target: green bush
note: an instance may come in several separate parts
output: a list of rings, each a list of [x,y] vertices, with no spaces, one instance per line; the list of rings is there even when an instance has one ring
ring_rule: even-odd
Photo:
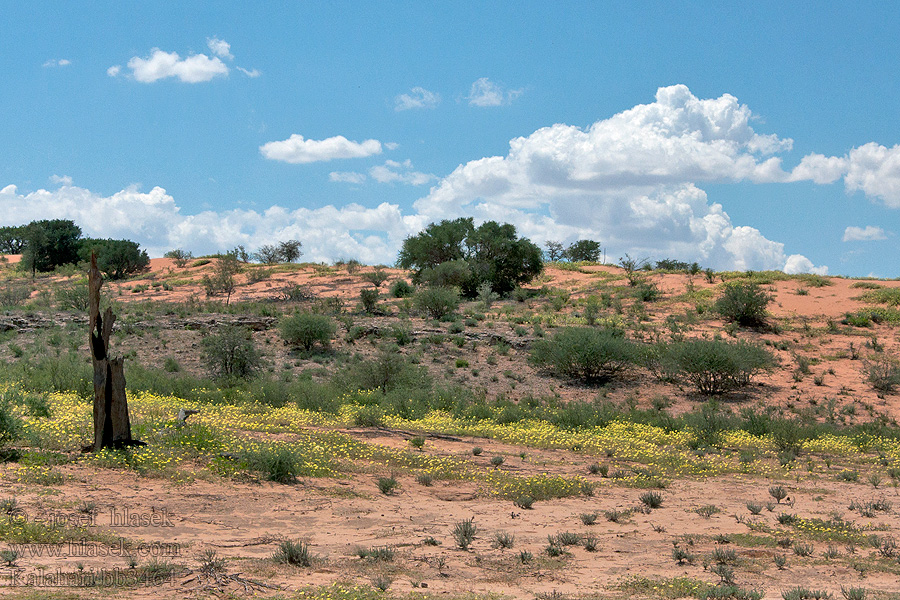
[[[410,296],[415,292],[415,288],[403,279],[397,279],[390,287],[389,292],[393,298],[402,298]]]
[[[562,328],[550,339],[537,340],[532,346],[531,359],[534,364],[547,368],[557,375],[582,379],[586,381],[601,381],[609,379],[638,361],[642,351],[638,345],[625,338],[623,331],[612,329],[582,328]]]
[[[250,335],[249,331],[242,327],[227,325],[220,328],[217,333],[207,336],[202,340],[203,354],[203,361],[213,377],[222,378],[246,378],[254,376],[259,370],[261,365],[261,357]]]
[[[759,327],[765,324],[766,315],[766,308],[772,297],[755,282],[733,282],[726,285],[721,297],[716,300],[714,309],[728,321],[747,327]]]
[[[700,393],[706,395],[720,394],[749,384],[752,377],[761,371],[767,370],[774,366],[774,357],[766,350],[758,346],[743,342],[729,342],[722,340],[693,339],[668,344],[657,348],[656,356],[663,374],[670,379],[690,384]]]
[[[376,310],[378,302],[379,293],[377,288],[363,288],[360,293],[360,300],[366,313],[374,313]]]
[[[866,376],[869,383],[876,391],[884,393],[892,392],[900,383],[900,362],[891,357],[881,355],[870,361],[866,362],[864,367]]]
[[[301,459],[295,451],[287,445],[279,444],[273,444],[253,451],[247,454],[246,459],[248,467],[252,470],[263,473],[268,480],[285,484],[294,483],[302,470]]]
[[[284,341],[290,345],[298,346],[309,352],[317,343],[326,348],[330,347],[330,343],[336,332],[336,326],[329,316],[304,313],[296,313],[281,320],[279,324],[279,331]]]
[[[415,294],[413,298],[414,304],[417,310],[426,314],[432,318],[439,319],[453,313],[457,310],[460,300],[459,295],[454,288],[434,287],[421,290]]]

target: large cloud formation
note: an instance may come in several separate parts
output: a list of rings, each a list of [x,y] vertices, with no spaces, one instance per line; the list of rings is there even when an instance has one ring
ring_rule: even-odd
[[[460,166],[414,205],[418,213],[431,219],[474,214],[484,219],[499,216],[517,225],[523,233],[537,240],[585,237],[603,240],[614,257],[626,252],[657,258],[668,257],[697,261],[715,268],[817,270],[807,258],[786,256],[783,244],[768,240],[755,228],[734,226],[720,204],[710,203],[697,183],[747,180],[757,182],[789,181],[793,175],[783,172],[780,159],[771,155],[791,148],[793,140],[758,134],[750,126],[751,112],[728,93],[715,99],[697,99],[684,85],[659,88],[654,103],[637,106],[584,129],[560,123],[543,129],[511,141],[508,155],[483,158]]]
[[[372,209],[353,204],[341,207],[328,206],[313,210],[303,208],[292,210],[275,206],[261,212],[237,209],[221,211],[206,211],[192,215],[182,214],[173,197],[159,186],[145,193],[131,187],[106,197],[76,186],[66,185],[52,191],[42,189],[21,195],[14,184],[0,189],[0,226],[21,224],[44,218],[71,219],[81,226],[85,235],[92,237],[128,238],[137,241],[153,256],[160,256],[170,249],[183,248],[198,253],[211,253],[243,245],[250,250],[286,239],[300,239],[303,243],[304,258],[313,261],[329,261],[339,258],[355,258],[370,264],[393,262],[403,239],[413,231],[414,223],[402,215],[399,206],[383,203]],[[104,214],[104,220],[96,220],[96,214]]]
[[[888,148],[870,142],[841,157],[808,154],[788,173],[777,154],[791,150],[792,140],[756,133],[751,126],[752,112],[731,95],[699,100],[683,85],[660,88],[653,103],[637,106],[583,128],[558,123],[511,141],[507,155],[486,157],[463,164],[437,182],[407,215],[396,204],[329,206],[317,209],[272,207],[262,212],[238,209],[185,215],[162,187],[146,193],[130,187],[107,198],[71,184],[70,178],[56,178],[60,189],[20,194],[13,184],[0,189],[0,225],[16,225],[40,218],[71,218],[81,225],[89,236],[134,238],[155,255],[176,247],[209,253],[242,244],[251,249],[287,238],[301,239],[309,261],[355,258],[372,263],[392,263],[403,240],[436,220],[463,216],[514,223],[522,234],[541,244],[546,240],[569,242],[579,238],[600,239],[613,259],[623,255],[696,261],[717,269],[781,269],[787,272],[827,272],[801,254],[788,254],[783,243],[768,239],[756,228],[734,224],[721,205],[709,200],[702,183],[749,182],[784,183],[805,180],[824,185],[843,180],[849,193],[858,191],[891,207],[900,207],[900,146]],[[372,139],[357,143],[341,136],[311,141],[296,134],[286,140],[270,142],[259,149],[265,158],[296,164],[377,155],[390,146]],[[388,161],[369,170],[369,177],[359,172],[332,172],[329,177],[334,182],[424,183],[432,176],[412,171],[412,162]],[[882,239],[881,230],[850,227],[844,240]],[[221,56],[229,52],[223,43],[209,45]],[[107,215],[101,228],[94,225],[92,215]]]

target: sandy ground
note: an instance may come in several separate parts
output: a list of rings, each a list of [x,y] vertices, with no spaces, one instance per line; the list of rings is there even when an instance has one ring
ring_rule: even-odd
[[[747,501],[767,502],[769,485],[784,483],[792,503],[756,517],[777,530],[776,516],[784,511],[827,520],[837,514],[894,535],[900,526],[896,509],[870,519],[848,511],[850,501],[881,498],[900,503],[896,489],[834,480],[838,464],[803,479],[778,482],[751,475],[675,481],[663,491],[664,505],[648,514],[637,512],[620,524],[605,520],[603,510],[638,508],[641,490],[624,488],[598,476],[595,496],[536,503],[534,510],[522,510],[509,501],[480,497],[472,483],[438,482],[428,488],[401,474],[399,493],[387,496],[378,491],[375,478],[389,473],[363,472],[344,479],[307,479],[291,486],[256,481],[200,480],[180,485],[119,471],[66,464],[67,483],[52,487],[15,485],[9,477],[0,480],[0,497],[16,497],[27,518],[84,519],[77,507],[88,501],[97,504],[91,523],[147,545],[141,564],[154,557],[180,565],[180,570],[157,585],[99,590],[77,589],[78,595],[144,598],[288,594],[307,585],[347,581],[366,583],[381,575],[391,578],[393,592],[420,591],[443,597],[471,592],[493,592],[517,598],[554,597],[631,597],[614,587],[630,576],[695,578],[712,583],[718,579],[707,567],[714,547],[731,548],[737,552],[736,579],[741,587],[765,590],[765,598],[780,599],[782,590],[798,585],[827,590],[839,598],[841,586],[860,586],[872,591],[900,593],[897,574],[851,566],[857,558],[872,561],[873,548],[834,546],[842,558],[824,558],[828,543],[814,542],[813,557],[797,557],[791,550],[747,543]],[[862,367],[874,337],[893,356],[900,345],[896,329],[884,324],[827,333],[829,322],[838,323],[847,313],[870,307],[857,298],[866,290],[851,287],[855,280],[830,277],[831,286],[809,287],[796,280],[773,282],[770,310],[779,330],[760,333],[737,331],[735,337],[769,343],[782,365],[747,391],[725,399],[734,408],[769,405],[786,409],[812,409],[834,400],[836,411],[853,404],[861,421],[880,413],[896,418],[900,413],[897,395],[877,395],[866,383]],[[604,458],[571,451],[526,449],[482,439],[443,440],[428,437],[425,450],[431,454],[460,456],[487,466],[491,456],[505,456],[503,468],[523,474],[549,472],[586,476],[588,464]],[[597,389],[550,380],[525,363],[526,350],[515,346],[493,366],[486,364],[487,346],[460,354],[485,371],[477,381],[491,398],[501,393],[516,399],[526,392],[559,394],[565,398],[593,398]],[[290,272],[276,272],[256,283],[239,285],[230,301],[266,300],[288,285],[301,285],[316,297],[342,297],[350,308],[367,284],[360,276],[341,269],[306,266]],[[154,259],[147,277],[109,285],[117,301],[175,303],[205,300],[199,281],[211,265],[179,268],[170,259]],[[0,576],[37,578],[42,573],[129,569],[124,553],[108,546],[99,557],[82,548],[70,548],[59,557],[29,555],[17,566],[0,569]],[[536,284],[567,290],[571,297],[563,313],[579,311],[578,301],[608,282],[626,286],[622,269],[599,266],[576,271],[549,269]],[[664,292],[663,301],[646,304],[647,322],[661,332],[666,319],[694,306],[691,300],[671,300],[687,292],[716,288],[701,275],[653,275],[648,277]],[[617,402],[636,395],[642,406],[661,393],[669,398],[675,412],[696,406],[698,397],[640,375],[604,392]],[[276,565],[270,559],[280,540],[305,540],[319,558],[310,569]],[[188,332],[161,350],[157,339],[134,340],[141,354],[176,355],[186,364],[200,333]],[[574,545],[558,559],[546,556],[547,536],[569,531],[597,537],[596,553]],[[469,551],[456,548],[450,532],[455,522],[472,517],[480,532]],[[211,549],[227,560],[226,572],[238,578],[214,580],[199,571],[202,553]],[[407,437],[382,431],[350,430],[350,435],[394,447],[407,447]],[[380,564],[355,556],[355,547],[392,546],[394,561]],[[269,332],[253,334],[269,340],[274,363],[294,361]],[[698,555],[694,565],[677,565],[671,556],[675,542]],[[724,330],[721,320],[696,323],[692,335],[710,335]],[[129,513],[156,521],[146,526],[111,527]],[[513,549],[492,548],[492,537],[501,531],[516,536]],[[489,382],[488,372],[512,371],[521,376],[516,388],[505,378]],[[797,355],[812,359],[811,373],[796,381]],[[515,340],[514,325],[498,320],[491,331]],[[693,510],[710,503],[722,510],[706,519]],[[716,535],[740,536],[745,543],[716,544]],[[595,525],[584,525],[578,515],[600,512]],[[449,377],[445,363],[430,366],[437,377]],[[535,561],[523,565],[517,557],[522,549],[531,552]],[[786,569],[775,568],[774,555],[786,555]],[[0,586],[0,594],[22,594],[22,588]],[[387,268],[391,278],[383,289],[406,272]],[[538,298],[527,305],[537,313],[546,301]],[[476,444],[486,451],[478,458],[470,453]],[[427,329],[429,322],[413,320],[414,328]],[[448,360],[456,359],[455,348],[445,347]],[[883,287],[897,287],[900,281],[880,281]],[[533,338],[531,331],[520,340],[524,346]],[[171,281],[171,291],[153,284]],[[850,344],[862,355],[853,358]],[[440,545],[425,545],[430,536]]]

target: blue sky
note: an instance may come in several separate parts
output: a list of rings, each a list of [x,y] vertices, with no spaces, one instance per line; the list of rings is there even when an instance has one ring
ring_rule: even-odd
[[[300,239],[307,260],[357,259],[371,263],[392,263],[403,240],[434,220],[463,216],[511,222],[533,241],[599,239],[612,260],[624,255],[691,260],[719,269],[776,269],[896,277],[900,223],[900,87],[896,79],[900,6],[895,3],[579,2],[335,2],[235,3],[0,2],[5,25],[0,47],[0,225],[16,225],[40,218],[73,218],[88,235],[135,239],[156,256],[178,246],[200,254],[243,245],[250,250],[283,239]]]

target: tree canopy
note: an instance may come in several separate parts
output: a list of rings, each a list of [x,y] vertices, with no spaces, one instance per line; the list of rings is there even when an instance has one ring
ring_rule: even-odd
[[[106,277],[114,280],[124,278],[144,270],[149,264],[149,258],[146,252],[141,250],[138,243],[129,240],[99,239],[86,238],[80,241],[79,257],[85,261],[90,261],[91,251],[96,255],[98,268]]]
[[[23,253],[22,266],[34,272],[42,272],[51,271],[58,266],[77,262],[81,230],[72,220],[49,220],[33,221],[25,227],[25,237],[26,243]]]
[[[485,283],[490,284],[493,291],[499,294],[507,294],[518,286],[529,281],[541,272],[543,267],[541,250],[527,238],[518,238],[514,225],[488,221],[475,228],[473,218],[459,218],[431,224],[417,235],[406,239],[399,254],[398,263],[402,268],[414,269],[414,282],[430,281],[430,276],[440,280],[434,283],[445,284],[448,278],[459,286],[466,297],[475,297],[479,286]]]

